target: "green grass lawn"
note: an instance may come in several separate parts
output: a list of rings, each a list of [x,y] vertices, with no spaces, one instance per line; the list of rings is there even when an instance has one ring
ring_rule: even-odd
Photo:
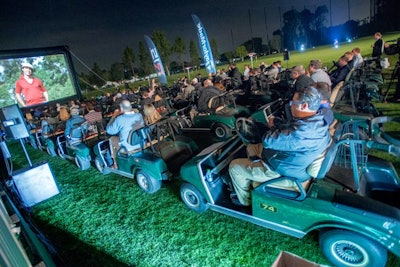
[[[34,206],[32,216],[37,224],[55,244],[63,261],[66,266],[233,266],[270,266],[281,250],[288,251],[320,264],[328,264],[318,247],[318,233],[312,233],[301,240],[211,211],[199,214],[188,209],[181,200],[179,194],[180,179],[176,177],[170,182],[164,184],[160,191],[150,195],[140,190],[135,181],[114,174],[102,175],[93,167],[85,171],[79,171],[72,161],[65,161],[58,157],[52,158],[45,152],[26,147],[33,163],[48,161],[52,169],[61,193]],[[354,43],[343,45],[337,50],[325,47],[301,53],[292,53],[289,65],[306,64],[312,59],[319,58],[328,63],[337,58],[344,52],[355,46],[360,46],[362,51],[370,51],[371,38],[364,38]],[[19,142],[10,142],[9,146],[13,156],[14,169],[16,170],[28,165]],[[377,103],[376,106],[388,115],[400,117],[400,104]],[[380,153],[377,154],[393,162],[400,171],[400,159]],[[389,254],[388,266],[400,266],[400,259]],[[257,59],[270,62],[276,60],[279,56]],[[385,77],[390,77],[391,69],[385,71]],[[389,131],[399,131],[398,126],[393,126]],[[393,39],[396,37],[386,34],[385,38]],[[391,57],[392,65],[398,59]]]

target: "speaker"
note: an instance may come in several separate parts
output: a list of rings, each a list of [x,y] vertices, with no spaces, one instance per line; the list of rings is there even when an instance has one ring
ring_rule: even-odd
[[[22,201],[22,205],[26,207],[30,207],[51,197],[58,194],[59,190],[50,168],[47,162],[45,162],[26,169],[19,170],[12,174],[12,178],[16,189]]]
[[[0,109],[0,118],[2,123],[2,127],[6,133],[8,139],[9,138],[18,139],[25,138],[29,136],[29,134],[26,123],[21,111],[16,103],[15,105],[7,106]]]
[[[286,61],[290,60],[290,53],[286,48],[283,53],[284,61]]]

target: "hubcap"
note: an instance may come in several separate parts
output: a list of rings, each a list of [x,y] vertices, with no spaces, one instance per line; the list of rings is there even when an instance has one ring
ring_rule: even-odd
[[[223,128],[219,127],[217,127],[215,131],[217,136],[219,137],[223,137],[225,136],[225,132]]]
[[[191,191],[186,191],[184,194],[185,200],[186,198],[187,203],[194,207],[197,207],[199,205],[199,201],[196,195]]]
[[[351,264],[352,266],[359,267],[367,266],[368,262],[369,262],[368,258],[368,254],[366,252],[362,247],[355,243],[348,241],[342,240],[335,242],[332,246],[332,250],[333,254],[339,261],[348,264],[346,265]]]
[[[144,190],[148,190],[149,186],[149,185],[145,176],[141,174],[137,174],[140,176],[138,176],[138,180],[140,185]]]

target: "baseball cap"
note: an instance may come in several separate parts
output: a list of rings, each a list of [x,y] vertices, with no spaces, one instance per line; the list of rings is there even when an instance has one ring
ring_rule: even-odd
[[[33,70],[34,69],[32,65],[29,63],[25,62],[21,64],[21,69],[27,67],[25,68],[29,68]]]

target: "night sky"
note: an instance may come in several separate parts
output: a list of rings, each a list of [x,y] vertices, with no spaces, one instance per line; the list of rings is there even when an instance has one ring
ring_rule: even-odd
[[[305,7],[314,12],[316,7],[324,4],[329,8],[329,0],[311,0],[305,1],[283,0],[254,0],[250,1],[224,0],[145,0],[141,1],[133,0],[129,1],[117,0],[110,1],[100,0],[75,0],[61,1],[57,0],[21,1],[0,0],[0,50],[44,47],[49,46],[68,45],[72,52],[90,67],[96,62],[103,68],[108,68],[112,63],[120,62],[122,52],[125,47],[129,46],[134,48],[136,53],[139,40],[144,43],[143,34],[151,36],[152,30],[157,29],[167,34],[168,39],[172,43],[178,35],[184,39],[188,50],[190,38],[198,42],[191,14],[196,14],[204,24],[209,38],[215,38],[220,53],[230,50],[253,36],[262,38],[265,44],[267,37],[272,38],[272,32],[280,28],[279,12],[283,13],[293,8],[300,11]],[[348,2],[350,4],[350,19],[359,20],[369,17],[369,1],[363,0],[334,0],[332,4],[332,25],[342,24],[348,20],[349,14]],[[78,71],[84,70],[82,64],[74,63]],[[328,13],[326,26],[330,26],[330,17]]]

